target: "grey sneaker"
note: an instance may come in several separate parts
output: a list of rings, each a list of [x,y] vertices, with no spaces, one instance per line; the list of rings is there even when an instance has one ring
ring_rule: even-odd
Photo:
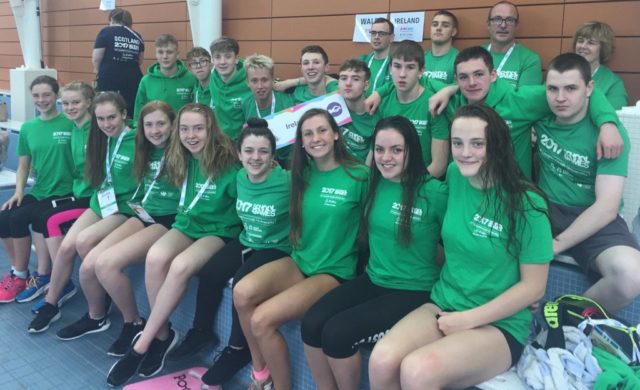
[[[273,382],[271,376],[270,376],[266,379],[263,381],[259,381],[254,378],[253,374],[252,372],[251,377],[252,382],[249,387],[248,390],[274,390],[274,387]]]

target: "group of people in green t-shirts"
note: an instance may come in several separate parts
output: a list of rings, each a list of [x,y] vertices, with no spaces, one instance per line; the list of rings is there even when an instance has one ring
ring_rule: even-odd
[[[240,60],[238,42],[226,36],[212,42],[210,52],[197,46],[186,54],[187,66],[178,59],[178,41],[168,33],[156,39],[156,60],[140,82],[131,123],[123,99],[117,92],[96,92],[85,82],[73,81],[60,89],[56,80],[42,75],[30,87],[39,117],[22,125],[18,148],[19,162],[15,194],[1,207],[0,233],[13,268],[0,282],[0,302],[29,302],[46,293],[31,309],[36,316],[27,328],[31,334],[45,331],[61,317],[60,306],[77,292],[70,278],[75,257],[81,256],[80,283],[88,304],[88,314],[57,331],[58,339],[71,340],[110,328],[109,309],[114,302],[123,315],[123,329],[106,353],[119,358],[107,373],[107,384],[120,387],[136,373],[145,378],[161,372],[167,355],[186,358],[215,343],[212,323],[228,279],[233,278],[232,328],[229,340],[201,380],[208,385],[221,385],[251,361],[251,389],[291,389],[287,346],[277,327],[299,318],[307,361],[319,389],[359,389],[361,365],[360,344],[375,344],[368,366],[371,389],[466,387],[483,382],[516,364],[526,343],[533,307],[544,293],[550,259],[563,252],[573,255],[583,268],[595,270],[603,277],[585,293],[613,312],[621,309],[640,293],[640,250],[619,215],[630,141],[611,104],[623,103],[617,87],[602,88],[595,76],[615,78],[602,64],[611,55],[606,24],[587,23],[576,32],[576,54],[562,54],[551,61],[545,85],[513,84],[510,61],[527,55],[512,41],[519,14],[511,3],[501,2],[492,8],[487,21],[493,43],[457,51],[451,45],[458,21],[448,10],[433,14],[431,51],[425,54],[419,43],[404,41],[392,45],[393,25],[386,19],[376,19],[371,31],[373,54],[343,61],[336,80],[328,75],[329,58],[321,46],[309,45],[301,50],[301,78],[275,82],[273,60],[259,53]],[[311,109],[302,114],[290,145],[276,150],[277,142],[265,118],[294,105],[337,90],[343,97],[353,121],[341,127],[327,110]],[[168,319],[186,291],[189,278],[200,277],[192,327],[182,341]],[[151,311],[147,320],[139,313],[125,268],[137,263],[145,263],[145,285]],[[29,277],[28,262],[32,235],[38,259],[37,271]],[[493,52],[510,38],[512,45],[500,59]],[[535,130],[539,170],[534,168],[532,126]],[[30,169],[36,174],[35,184],[26,192]],[[435,60],[449,52],[450,66]],[[55,102],[59,95],[65,114],[57,113]]]

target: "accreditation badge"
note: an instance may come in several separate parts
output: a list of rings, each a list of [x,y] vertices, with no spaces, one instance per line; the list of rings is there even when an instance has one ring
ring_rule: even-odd
[[[128,202],[127,204],[141,220],[147,223],[152,224],[156,223],[156,222],[148,213],[143,207],[141,203],[135,202]]]
[[[97,196],[101,212],[102,218],[105,218],[118,212],[118,207],[117,205],[115,192],[113,186],[109,185],[105,185],[98,191]]]

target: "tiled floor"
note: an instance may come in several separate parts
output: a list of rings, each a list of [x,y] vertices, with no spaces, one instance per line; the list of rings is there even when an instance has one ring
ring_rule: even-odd
[[[59,340],[54,336],[57,330],[78,318],[86,312],[86,304],[83,295],[79,293],[62,307],[62,318],[51,326],[48,331],[38,334],[28,334],[26,329],[33,316],[30,310],[32,303],[19,304],[13,303],[0,305],[0,389],[95,389],[106,388],[106,373],[116,359],[106,355],[106,351],[117,336],[122,324],[120,315],[115,309],[111,315],[112,325],[108,331],[102,333],[89,335],[79,339],[65,342]],[[0,247],[0,269],[3,274],[9,267],[6,253]],[[180,363],[170,362],[165,366],[165,372],[171,372],[183,368]],[[194,362],[190,361],[188,365],[192,367]]]

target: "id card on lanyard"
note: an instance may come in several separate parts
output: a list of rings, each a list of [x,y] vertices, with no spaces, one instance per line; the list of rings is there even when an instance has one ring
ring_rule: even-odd
[[[111,171],[123,139],[130,129],[127,127],[122,132],[118,138],[112,154],[110,154],[109,147],[110,142],[107,142],[106,149],[106,156],[105,160],[106,176],[97,194],[98,201],[102,217],[105,218],[118,212],[118,208],[116,196],[113,184]]]
[[[148,198],[156,183],[158,177],[162,169],[164,162],[165,157],[163,156],[160,161],[160,163],[154,175],[154,177],[142,200],[139,202],[134,202],[133,199],[135,199],[138,192],[140,188],[141,184],[140,183],[130,201],[127,203],[134,213],[143,221],[152,224],[156,222],[144,208],[143,205]]]

